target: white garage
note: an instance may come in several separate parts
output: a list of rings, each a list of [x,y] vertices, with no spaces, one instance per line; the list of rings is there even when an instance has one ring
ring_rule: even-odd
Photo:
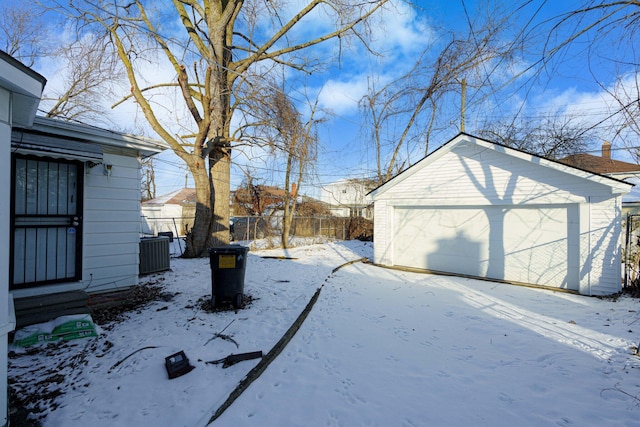
[[[382,265],[399,266],[573,290],[589,295],[605,295],[618,292],[621,288],[621,264],[620,243],[621,221],[621,198],[632,186],[624,182],[571,167],[465,134],[460,134],[436,151],[372,192],[375,207],[374,262]]]

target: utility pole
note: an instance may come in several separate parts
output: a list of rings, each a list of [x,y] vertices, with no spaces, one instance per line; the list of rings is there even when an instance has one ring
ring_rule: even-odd
[[[142,196],[144,200],[148,200],[152,199],[156,197],[155,174],[152,159],[145,159],[142,163],[144,174],[142,184]]]
[[[461,119],[460,130],[461,132],[465,132],[465,125],[466,103],[466,78],[463,78],[461,82],[461,88],[462,86],[461,95]]]

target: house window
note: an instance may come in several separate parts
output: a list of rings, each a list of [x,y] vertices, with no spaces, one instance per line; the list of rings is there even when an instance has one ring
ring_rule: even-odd
[[[363,208],[355,207],[351,207],[350,210],[350,217],[354,218],[355,217],[362,217],[363,212]]]
[[[11,277],[11,285],[12,289],[36,286],[49,283],[81,279],[81,255],[82,227],[81,223],[82,201],[82,163],[63,160],[44,159],[37,157],[15,155],[12,160],[13,174],[12,192]]]

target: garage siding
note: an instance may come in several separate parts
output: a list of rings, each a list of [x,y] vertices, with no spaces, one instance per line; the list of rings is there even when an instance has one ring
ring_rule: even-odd
[[[389,211],[393,212],[392,208],[388,206],[386,202],[382,201],[374,204],[374,226],[379,232],[374,233],[374,258],[379,263],[385,265],[392,265],[392,260],[390,256],[390,246],[393,240],[386,237],[393,235],[389,230],[389,221],[387,213]]]
[[[586,247],[591,266],[590,270],[584,269],[584,273],[589,272],[589,280],[581,283],[581,293],[592,295],[608,295],[620,291],[621,277],[621,240],[610,236],[621,236],[621,203],[618,197],[605,199],[593,198],[590,205],[591,209],[590,218],[591,233],[586,236],[588,241]]]
[[[581,293],[598,295],[616,293],[620,288],[620,202],[610,185],[564,165],[544,166],[540,158],[509,155],[507,148],[499,146],[495,149],[463,141],[452,148],[429,156],[373,193],[375,208],[375,228],[374,261],[381,264],[413,267],[576,290]]]
[[[405,200],[420,204],[480,205],[485,204],[548,204],[585,202],[585,196],[593,191],[593,185],[586,185],[583,179],[565,174],[559,171],[550,170],[520,159],[504,160],[504,155],[488,150],[476,150],[466,147],[448,153],[438,160],[436,167],[425,170],[417,170],[413,173],[405,172],[408,176],[394,186],[393,193],[383,199]],[[562,182],[562,186],[558,187],[558,182]],[[603,186],[602,191],[609,190]]]

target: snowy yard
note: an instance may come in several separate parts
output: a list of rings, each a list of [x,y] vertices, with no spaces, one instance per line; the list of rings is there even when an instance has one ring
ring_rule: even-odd
[[[371,243],[339,242],[281,250],[250,251],[244,292],[254,299],[244,310],[209,313],[199,304],[210,295],[209,259],[172,259],[172,271],[156,276],[173,299],[157,301],[115,323],[104,326],[100,336],[10,357],[9,382],[28,385],[33,395],[57,388],[64,391],[38,413],[44,426],[203,426],[257,360],[243,361],[226,369],[206,362],[235,353],[270,350],[304,308],[318,287],[324,285],[317,303],[294,338],[269,367],[212,425],[219,426],[626,426],[640,426],[640,360],[630,349],[640,341],[640,308],[638,300],[624,297],[614,301],[468,279],[393,271],[358,262],[331,273],[345,262],[372,255]],[[163,358],[183,349],[195,370],[169,381]],[[296,258],[289,260],[260,258],[281,255]],[[222,330],[230,339],[212,338]]]

